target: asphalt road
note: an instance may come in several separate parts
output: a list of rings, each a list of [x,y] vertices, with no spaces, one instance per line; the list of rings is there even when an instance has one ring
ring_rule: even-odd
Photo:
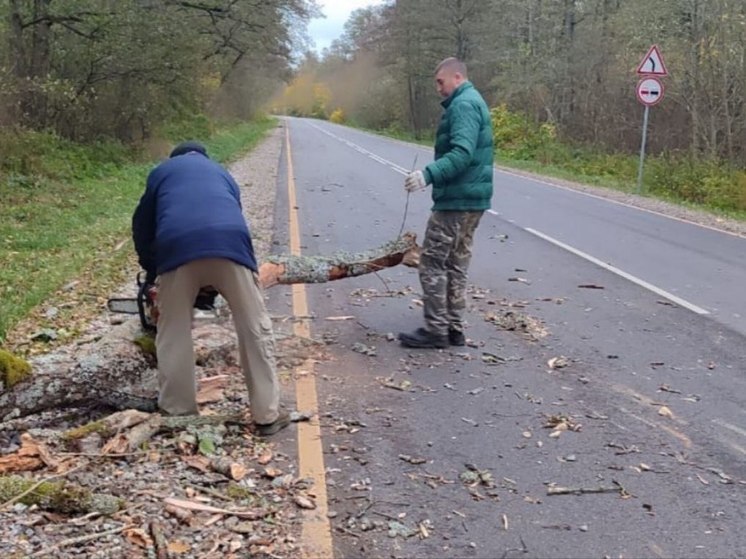
[[[746,240],[534,180],[496,170],[493,206],[478,229],[471,270],[467,336],[474,347],[421,351],[402,349],[390,335],[421,326],[417,271],[399,267],[374,275],[307,287],[312,336],[327,340],[330,358],[315,364],[333,545],[337,557],[746,557],[743,515],[746,508],[746,299]],[[363,250],[396,238],[404,215],[403,173],[430,161],[430,150],[319,121],[288,119],[303,255]],[[287,168],[284,156],[278,180],[275,251],[287,252]],[[418,193],[409,199],[405,229],[423,233],[430,206],[429,194]],[[494,322],[528,316],[529,329],[504,330]],[[288,291],[275,290],[269,307],[286,314]],[[571,427],[561,432],[546,426],[555,421]],[[572,494],[549,494],[563,487],[580,490]]]

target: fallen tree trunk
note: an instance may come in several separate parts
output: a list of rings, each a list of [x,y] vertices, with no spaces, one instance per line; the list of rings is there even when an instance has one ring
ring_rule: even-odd
[[[416,234],[406,233],[398,239],[389,242],[377,248],[359,253],[339,252],[327,257],[321,256],[280,255],[268,257],[259,270],[259,277],[261,285],[266,288],[279,284],[320,283],[372,273],[401,264],[416,266],[418,261],[418,247],[416,243]]]
[[[135,408],[144,411],[155,411],[156,403],[153,397],[156,378],[152,357],[144,353],[133,341],[142,335],[138,321],[132,320],[114,327],[96,342],[82,348],[78,354],[55,357],[44,356],[32,361],[32,374],[9,390],[0,394],[0,416],[4,421],[55,407],[67,407],[97,402],[119,409]]]
[[[82,347],[73,354],[45,355],[32,360],[32,373],[10,389],[0,392],[0,421],[5,421],[50,409],[98,403],[116,409],[134,409],[153,413],[157,407],[157,377],[154,358],[135,343],[143,336],[138,319],[133,319],[113,327],[96,342]],[[283,255],[270,257],[260,268],[260,282],[265,289],[279,284],[318,283],[358,276],[402,264],[415,267],[419,259],[419,250],[414,233],[406,233],[399,238],[374,249],[357,253],[340,252],[329,256],[303,256]],[[198,362],[225,359],[235,345],[235,335],[219,336],[217,344],[206,339],[201,356],[198,348]]]

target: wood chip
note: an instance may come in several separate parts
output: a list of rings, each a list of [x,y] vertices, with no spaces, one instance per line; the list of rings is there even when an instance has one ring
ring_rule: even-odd
[[[311,510],[316,508],[316,503],[308,497],[301,495],[294,496],[294,501],[296,505],[303,509]]]
[[[257,459],[257,462],[261,465],[267,465],[273,458],[273,454],[272,450],[268,448],[263,451]]]

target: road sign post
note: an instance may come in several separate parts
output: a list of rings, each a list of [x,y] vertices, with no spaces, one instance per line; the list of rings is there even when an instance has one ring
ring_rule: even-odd
[[[650,106],[645,104],[643,120],[642,137],[638,170],[637,185],[637,192],[640,193],[642,189],[642,181],[644,160],[646,143],[647,130],[649,111]]]
[[[657,76],[667,76],[668,72],[659,49],[656,45],[652,45],[638,66],[637,73],[644,77],[637,83],[636,94],[639,101],[645,106],[643,116],[642,136],[637,181],[637,193],[642,192],[643,169],[650,107],[659,103],[664,95],[664,86]]]

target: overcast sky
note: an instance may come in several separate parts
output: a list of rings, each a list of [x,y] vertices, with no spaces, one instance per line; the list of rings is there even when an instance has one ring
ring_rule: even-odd
[[[383,0],[316,0],[326,18],[312,19],[309,25],[309,34],[311,38],[315,43],[315,50],[320,53],[325,48],[329,47],[332,41],[342,35],[344,29],[344,25],[353,10],[383,3]]]

